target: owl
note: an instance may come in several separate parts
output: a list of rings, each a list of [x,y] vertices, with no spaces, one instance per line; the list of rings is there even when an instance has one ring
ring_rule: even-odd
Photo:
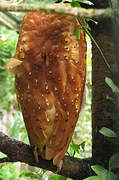
[[[72,137],[81,108],[84,93],[86,76],[86,45],[85,32],[80,28],[80,39],[77,38],[76,33],[76,29],[80,26],[76,18],[70,15],[48,14],[41,12],[29,12],[25,14],[20,30],[19,38],[15,55],[10,60],[6,66],[9,72],[13,73],[15,76],[15,83],[17,98],[21,108],[30,143],[35,147],[34,154],[36,161],[38,161],[38,155],[44,159],[49,160],[53,159],[53,164],[58,166],[66,152],[71,141]],[[85,23],[82,18],[82,23]]]

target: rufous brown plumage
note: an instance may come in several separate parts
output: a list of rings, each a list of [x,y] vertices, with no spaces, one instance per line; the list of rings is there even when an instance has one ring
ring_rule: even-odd
[[[25,14],[20,31],[19,39],[15,56],[7,63],[7,68],[10,72],[15,74],[15,86],[19,104],[20,104],[30,143],[36,147],[38,152],[41,157],[48,160],[53,159],[53,163],[57,165],[63,157],[71,141],[75,126],[79,116],[85,87],[86,71],[86,46],[85,33],[81,28],[80,33],[80,39],[79,41],[75,33],[76,29],[80,26],[76,18],[68,15],[48,14],[41,12],[30,12]]]

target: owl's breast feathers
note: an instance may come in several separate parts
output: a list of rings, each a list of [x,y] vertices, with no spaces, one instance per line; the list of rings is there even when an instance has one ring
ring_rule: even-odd
[[[79,25],[76,18],[71,16],[41,13],[37,12],[30,12],[25,15],[20,31],[20,35],[15,56],[11,61],[17,64],[12,70],[15,75],[15,84],[19,103],[20,103],[24,119],[29,138],[31,144],[36,146],[39,148],[39,152],[42,157],[48,160],[53,159],[60,156],[59,160],[64,156],[72,137],[75,126],[79,116],[85,84],[86,70],[86,45],[85,34],[81,29],[80,34],[80,40],[76,37],[75,32]],[[10,71],[10,62],[7,67]]]

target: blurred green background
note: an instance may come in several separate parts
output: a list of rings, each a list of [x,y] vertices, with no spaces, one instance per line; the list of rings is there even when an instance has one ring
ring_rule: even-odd
[[[5,67],[9,59],[13,56],[15,52],[18,39],[18,32],[17,32],[19,28],[20,22],[24,14],[17,14],[17,15],[13,13],[12,16],[8,14],[1,13],[0,16],[6,19],[6,22],[9,21],[13,24],[13,28],[11,28],[6,23],[6,25],[2,22],[0,22],[0,131],[1,131],[17,139],[26,142],[24,143],[29,143],[21,112],[19,110],[17,101],[15,93],[14,82],[14,76],[7,71]],[[71,155],[76,157],[83,158],[91,156],[91,99],[91,45],[89,37],[87,37],[87,85],[86,100],[85,107],[82,114],[79,118],[73,137],[72,142],[68,150],[67,154]],[[40,169],[29,166],[23,163],[4,163],[0,165],[0,180],[21,180],[42,179],[46,180],[48,179],[57,180],[70,179],[60,176],[59,176],[45,170]],[[0,153],[0,157],[4,157],[4,154]],[[12,17],[17,17],[14,21]],[[32,0],[29,2],[37,2]]]

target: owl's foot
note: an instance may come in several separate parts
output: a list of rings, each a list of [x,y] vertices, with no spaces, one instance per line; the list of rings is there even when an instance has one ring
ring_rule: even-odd
[[[58,172],[60,172],[62,168],[63,164],[63,160],[59,160],[61,161],[56,165],[57,167],[57,169],[55,173],[58,174]]]
[[[61,151],[54,157],[53,161],[53,165],[56,165],[57,167],[57,169],[55,173],[57,174],[57,173],[61,171],[63,164],[63,160],[62,159],[64,155],[63,151]]]
[[[58,168],[56,172],[57,174],[60,170],[61,171],[63,164],[63,160],[62,160],[65,154],[65,152],[66,152],[71,141],[72,136],[73,132],[72,133],[68,139],[67,143],[63,148],[53,159],[53,165],[56,165]]]
[[[38,164],[39,161],[38,154],[38,147],[36,146],[33,147],[33,152],[35,160]]]

